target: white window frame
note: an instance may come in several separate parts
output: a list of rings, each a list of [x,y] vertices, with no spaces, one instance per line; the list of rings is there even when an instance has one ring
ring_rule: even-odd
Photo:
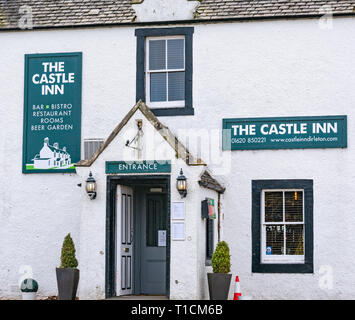
[[[154,73],[186,72],[186,55],[184,50],[184,69],[167,69],[167,64],[166,69],[156,70],[149,70],[149,40],[163,40],[180,39],[184,39],[184,49],[186,45],[185,35],[177,35],[175,36],[148,37],[146,37],[145,49],[146,48],[145,64],[146,98],[146,102],[149,107],[154,108],[185,108],[185,98],[182,100],[172,101],[168,101],[168,76],[166,83],[167,101],[157,102],[150,102],[150,73]],[[166,65],[168,60],[167,41],[166,42],[166,48],[165,53],[166,57]]]
[[[261,193],[261,231],[261,243],[260,247],[261,253],[261,263],[267,264],[282,263],[286,264],[289,263],[294,263],[305,264],[305,245],[306,241],[305,236],[305,204],[304,189],[263,189]],[[301,223],[303,226],[303,241],[304,251],[303,255],[266,255],[266,225],[284,225],[284,249],[286,252],[286,225],[300,225]],[[265,222],[265,192],[283,192],[283,222]],[[285,222],[285,192],[302,192],[303,200],[303,217],[302,222]]]
[[[84,143],[83,147],[84,153],[84,157],[82,157],[86,160],[90,159],[95,152],[97,152],[104,142],[105,140],[101,138],[87,138],[89,139],[84,139]],[[99,147],[99,148],[94,151],[92,155],[87,159],[86,154],[87,148],[86,150],[87,143],[93,143],[96,142],[101,145]]]

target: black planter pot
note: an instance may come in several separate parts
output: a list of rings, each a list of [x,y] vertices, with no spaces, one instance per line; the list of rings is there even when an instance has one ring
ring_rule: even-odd
[[[66,268],[56,268],[56,272],[58,289],[58,299],[61,300],[75,300],[79,279],[79,271],[78,269]]]
[[[210,298],[210,300],[227,300],[231,281],[232,274],[214,273],[207,273],[209,290]]]

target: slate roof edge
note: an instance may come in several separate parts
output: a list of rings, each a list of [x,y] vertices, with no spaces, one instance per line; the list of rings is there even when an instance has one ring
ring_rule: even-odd
[[[213,176],[208,170],[209,169],[204,169],[206,170],[203,170],[200,176],[200,178],[198,182],[200,186],[217,192],[218,193],[222,194],[225,192],[226,188],[215,178]]]
[[[281,20],[311,19],[324,17],[324,14],[295,14],[293,15],[277,15],[246,17],[239,17],[217,18],[203,18],[186,20],[166,21],[137,22],[128,22],[108,23],[90,24],[92,23],[82,24],[62,25],[40,26],[35,26],[31,29],[22,29],[18,27],[2,28],[0,26],[0,32],[15,31],[28,31],[37,30],[60,29],[70,29],[108,27],[128,27],[160,25],[199,24],[213,23],[244,22],[258,21]],[[332,17],[355,17],[355,12],[339,13],[334,12]]]

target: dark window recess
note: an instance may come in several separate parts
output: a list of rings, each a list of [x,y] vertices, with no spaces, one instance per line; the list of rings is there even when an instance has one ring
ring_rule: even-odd
[[[158,246],[158,230],[166,230],[166,213],[163,207],[163,203],[162,199],[152,197],[148,197],[147,203],[146,220],[147,218],[146,225],[146,246]]]
[[[177,27],[175,28],[148,28],[136,29],[135,34],[137,38],[136,71],[136,101],[141,100],[146,103],[146,48],[145,43],[147,37],[182,36],[185,38],[185,68],[184,72],[169,73],[167,78],[165,74],[155,73],[150,80],[151,92],[150,90],[151,101],[164,101],[167,99],[166,92],[158,89],[166,86],[166,80],[169,84],[166,89],[171,93],[167,101],[182,100],[186,101],[184,107],[151,108],[152,112],[157,116],[165,116],[194,115],[192,92],[193,56],[193,39],[194,27]],[[177,40],[168,41],[168,69],[174,69],[182,67],[178,59],[170,59],[174,64],[169,64],[169,47],[171,52],[175,53],[180,49],[181,43]],[[152,45],[150,49],[155,52],[161,50],[164,41],[156,40],[158,41],[151,41]],[[150,67],[160,69],[162,61],[154,59],[153,54],[149,58]]]
[[[102,139],[85,139],[84,142],[84,159],[87,160],[91,158],[96,151],[98,151],[104,142],[104,140]]]
[[[252,180],[252,272],[259,273],[313,273],[313,180]],[[275,262],[262,263],[261,250],[262,241],[261,236],[262,223],[261,219],[263,206],[265,206],[265,222],[272,223],[266,226],[266,246],[272,247],[272,253],[274,256],[284,254],[284,243],[288,249],[287,254],[292,255],[304,255],[304,263],[287,263]],[[285,200],[283,203],[283,193],[278,190],[297,189],[303,190],[303,193],[298,191],[289,192],[285,191]],[[268,191],[265,194],[265,203],[261,203],[263,189]],[[303,220],[302,214],[303,200],[304,202],[304,224],[296,223]],[[284,220],[285,225],[279,225]],[[286,224],[289,222],[294,224]]]
[[[214,248],[214,219],[206,219],[206,260],[211,260]]]

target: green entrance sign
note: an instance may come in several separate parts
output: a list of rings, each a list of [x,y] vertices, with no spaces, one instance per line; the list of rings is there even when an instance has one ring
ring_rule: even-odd
[[[22,173],[42,173],[75,172],[74,164],[80,160],[81,133],[81,91],[82,69],[82,53],[57,53],[53,54],[31,54],[25,55],[24,125],[23,132],[23,156]]]
[[[153,161],[110,161],[106,162],[106,174],[117,174],[138,173],[171,173],[171,162],[167,160],[155,160]]]
[[[290,117],[268,118],[247,118],[223,119],[223,150],[245,150],[268,149],[283,149],[306,148],[347,148],[347,116],[342,116]]]

